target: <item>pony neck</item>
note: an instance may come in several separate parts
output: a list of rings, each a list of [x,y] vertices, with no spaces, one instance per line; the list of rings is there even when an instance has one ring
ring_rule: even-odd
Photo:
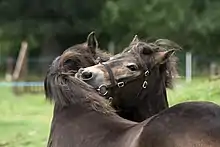
[[[53,118],[52,122],[54,123],[58,123],[63,125],[67,123],[67,124],[72,123],[78,123],[78,121],[82,121],[81,124],[82,126],[87,125],[84,127],[88,126],[88,120],[94,120],[93,127],[96,127],[100,129],[100,125],[108,127],[110,125],[108,124],[113,124],[121,126],[124,126],[125,128],[130,127],[136,124],[136,123],[122,118],[120,117],[115,113],[105,114],[97,111],[93,109],[89,108],[89,106],[84,105],[72,104],[68,106],[64,107],[58,104],[55,104],[54,107]]]
[[[143,89],[142,84],[144,79],[141,79],[129,85],[127,85],[128,87],[122,91],[120,91],[115,99],[113,97],[113,105],[118,111],[119,109],[118,114],[122,117],[129,120],[133,121],[140,122],[150,117],[167,108],[168,108],[167,96],[165,84],[163,76],[159,76],[155,77],[153,76],[158,75],[158,73],[152,73],[153,77],[149,76],[148,85],[146,89]]]
[[[149,78],[147,90],[143,90],[143,91],[139,98],[137,99],[140,99],[140,103],[139,108],[143,114],[142,113],[143,118],[141,119],[145,119],[150,117],[168,108],[167,94],[165,84],[164,77],[162,76],[158,76],[160,77],[150,78]]]
[[[83,100],[76,101],[72,103],[66,104],[68,105],[63,105],[55,102],[54,109],[54,114],[57,113],[57,114],[62,113],[69,113],[74,117],[86,114],[87,113],[92,113],[105,116],[110,116],[115,114],[114,112],[115,110],[110,106],[109,106],[103,102],[96,101],[87,99]]]
[[[123,132],[128,132],[125,130],[131,130],[129,129],[137,124],[124,119],[123,119],[119,117],[115,114],[116,115],[106,115],[101,113],[94,110],[90,110],[83,105],[72,104],[66,107],[62,107],[61,105],[57,104],[55,104],[54,108],[54,112],[51,126],[51,130],[48,141],[48,146],[76,146],[76,144],[82,144],[85,146],[96,146],[98,145],[94,145],[94,136],[108,137],[109,136],[115,136],[115,138],[120,138],[122,134],[120,133]],[[86,137],[86,141],[81,139]],[[69,142],[68,142],[64,140],[69,140]],[[103,141],[106,139],[102,139]],[[115,146],[119,146],[121,145],[117,145]],[[90,136],[92,135],[93,137]]]
[[[149,91],[143,92],[143,94],[140,98],[144,100],[149,103],[149,104],[151,108],[152,114],[153,112],[152,116],[153,115],[163,110],[168,107],[167,94],[166,90],[165,83],[161,81],[159,81],[151,88],[149,88]]]

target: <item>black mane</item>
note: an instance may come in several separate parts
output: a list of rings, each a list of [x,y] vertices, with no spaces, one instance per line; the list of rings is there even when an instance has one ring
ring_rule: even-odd
[[[80,80],[74,77],[74,72],[70,70],[69,72],[68,68],[69,67],[65,65],[65,61],[63,64],[63,56],[61,55],[54,60],[48,71],[44,82],[45,86],[45,91],[46,99],[53,101],[57,104],[63,107],[74,104],[79,103],[77,104],[83,103],[82,105],[86,105],[84,103],[87,103],[90,108],[96,111],[98,111],[104,113],[109,113],[114,112],[114,110],[109,104],[107,100],[99,95],[98,94],[91,86]]]
[[[88,36],[86,41],[87,42],[75,45],[65,50],[62,55],[57,57],[52,63],[47,72],[44,82],[45,94],[48,99],[53,100],[58,103],[62,105],[67,105],[74,102],[78,100],[72,98],[78,97],[77,92],[77,91],[70,93],[71,89],[74,88],[74,83],[71,82],[75,80],[69,77],[74,77],[75,74],[79,69],[97,64],[97,58],[99,57],[101,61],[107,61],[110,57],[111,55],[105,52],[100,50],[98,47],[98,43],[95,36],[94,32],[91,32]]]
[[[138,55],[142,54],[144,48],[144,51],[149,53],[151,52],[164,51],[175,48],[178,49],[180,49],[180,47],[172,42],[171,41],[165,40],[166,42],[161,46],[162,45],[158,44],[158,41],[156,41],[152,43],[148,43],[143,41],[139,41],[131,43],[122,53],[130,51],[134,52],[134,55]],[[168,88],[173,88],[173,83],[174,79],[178,76],[177,65],[178,58],[175,56],[171,56],[169,59],[160,66],[160,71],[165,80],[165,86]],[[170,42],[175,45],[173,45],[173,46],[169,44]],[[159,40],[162,41],[162,39]]]

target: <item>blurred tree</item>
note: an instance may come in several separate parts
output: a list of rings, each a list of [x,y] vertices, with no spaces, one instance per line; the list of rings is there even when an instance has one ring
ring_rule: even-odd
[[[99,27],[101,23],[99,18],[102,8],[105,3],[105,0],[98,0],[94,1],[84,0],[79,1],[77,0],[62,0],[64,1],[56,0],[31,0],[33,1],[25,0],[2,0],[0,3],[0,41],[9,40],[12,45],[17,47],[15,51],[17,54],[21,40],[28,40],[31,49],[30,54],[34,56],[38,56],[39,55],[51,59],[55,56],[60,54],[63,50],[72,45],[78,43],[85,41],[86,37],[90,31],[95,30],[100,33]],[[11,47],[5,50],[9,49],[12,54],[15,48]]]
[[[114,41],[119,43],[123,45],[127,44],[130,39],[136,34],[149,38],[168,38],[178,42],[187,50],[192,50],[198,53],[205,54],[210,53],[208,54],[216,55],[217,50],[219,47],[218,38],[220,37],[218,32],[220,27],[219,19],[220,11],[219,12],[220,5],[220,1],[216,0],[149,0],[139,0],[135,1],[131,0],[112,0],[106,2],[105,8],[102,14],[103,18],[103,26],[108,33]]]
[[[82,40],[79,36],[85,37],[84,35],[95,28],[100,25],[99,16],[100,12],[105,1],[101,0],[92,1],[86,0],[76,1],[78,0],[65,0],[61,1],[57,0],[50,0],[46,1],[42,0],[31,0],[33,1],[25,0],[2,0],[0,3],[0,14],[1,18],[0,22],[1,30],[1,38],[13,39],[17,39],[19,40],[23,39],[27,39],[34,44],[38,44],[38,41],[42,41],[42,38],[51,34],[56,37],[61,38],[61,44],[72,44]],[[71,36],[77,36],[76,38],[69,38],[69,34]],[[81,39],[75,41],[75,39],[79,38]],[[98,33],[99,32],[99,28],[97,28]]]
[[[169,0],[140,0],[136,1],[130,0],[116,0],[114,1],[108,1],[106,4],[106,10],[103,14],[104,20],[107,20],[103,26],[110,29],[108,29],[111,36],[115,36],[116,41],[124,43],[130,38],[130,40],[136,34],[150,38],[170,38],[179,41],[185,36],[182,34],[186,33],[182,28],[189,24],[185,23],[191,19],[186,17],[188,13],[189,15],[189,12],[191,1],[189,0],[182,1],[178,0],[179,1]],[[180,36],[180,28],[183,32]],[[187,30],[187,28],[184,29]]]
[[[126,46],[135,34],[148,39],[155,38],[166,38],[174,40],[184,47],[185,50],[191,50],[196,53],[213,56],[217,56],[220,52],[219,48],[220,28],[220,1],[218,0],[135,0],[98,0],[94,1],[88,0],[40,0],[0,0],[0,41],[5,48],[4,53],[12,52],[14,55],[18,51],[13,49],[19,49],[20,43],[23,39],[28,40],[31,50],[30,55],[36,56],[37,55],[47,56],[51,55],[51,58],[58,54],[68,47],[76,43],[84,42],[86,36],[90,31],[95,30],[99,36],[100,41],[102,46],[106,46],[109,41],[113,41],[117,44],[118,52],[125,46]]]

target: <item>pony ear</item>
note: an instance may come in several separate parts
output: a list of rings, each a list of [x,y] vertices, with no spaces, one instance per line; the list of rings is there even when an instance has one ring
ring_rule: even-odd
[[[163,64],[165,62],[174,54],[175,50],[173,48],[172,50],[166,51],[161,51],[156,53],[156,55],[155,59],[157,64]]]
[[[139,41],[138,37],[139,36],[135,35],[130,44],[130,45],[134,43]]]
[[[95,54],[96,52],[97,47],[98,49],[98,42],[96,38],[95,33],[93,30],[88,36],[87,39],[87,45],[91,50],[91,52]]]

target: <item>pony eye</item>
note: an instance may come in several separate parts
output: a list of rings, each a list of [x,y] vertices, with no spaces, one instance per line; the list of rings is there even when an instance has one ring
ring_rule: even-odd
[[[129,64],[131,65],[127,65],[127,68],[131,70],[132,71],[136,71],[138,69],[137,65],[133,64]]]

